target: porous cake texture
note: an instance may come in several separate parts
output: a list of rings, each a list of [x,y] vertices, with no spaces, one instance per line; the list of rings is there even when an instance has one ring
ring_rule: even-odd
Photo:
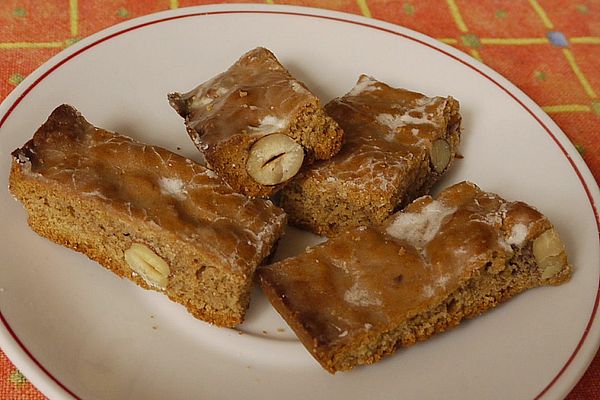
[[[203,153],[209,166],[236,190],[253,197],[264,197],[271,196],[283,187],[300,169],[316,160],[328,159],[338,152],[342,142],[343,132],[337,123],[324,112],[318,99],[304,84],[293,77],[269,50],[260,47],[246,53],[226,71],[216,76],[185,94],[171,93],[168,97],[171,105],[184,119],[189,134],[196,145]]]
[[[271,303],[284,318],[310,353],[329,372],[346,371],[362,364],[371,364],[400,347],[408,346],[457,325],[465,318],[472,318],[527,289],[542,285],[557,285],[569,280],[571,273],[564,246],[552,224],[539,211],[521,202],[508,202],[494,194],[484,192],[472,183],[462,182],[444,190],[436,199],[427,196],[417,199],[404,210],[391,216],[384,224],[349,230],[299,255],[259,269],[260,282]]]
[[[332,236],[346,229],[359,226],[380,223],[393,212],[419,196],[426,194],[453,163],[460,140],[461,116],[459,112],[459,103],[451,97],[428,97],[422,94],[389,86],[363,74],[353,89],[342,97],[333,100],[325,106],[326,112],[338,122],[345,132],[344,144],[338,154],[329,160],[320,162],[302,171],[281,191],[281,204],[288,214],[291,223],[321,235]]]
[[[72,107],[64,105],[57,108],[24,146],[14,151],[10,179],[10,190],[28,211],[28,221],[33,231],[58,243],[83,253],[118,275],[129,279],[144,288],[162,292],[174,301],[183,304],[194,317],[219,325],[231,327],[241,323],[248,305],[254,270],[269,253],[283,231],[286,218],[284,212],[269,201],[250,199],[234,191],[211,171],[201,165],[161,148],[137,142],[127,137],[92,126]]]

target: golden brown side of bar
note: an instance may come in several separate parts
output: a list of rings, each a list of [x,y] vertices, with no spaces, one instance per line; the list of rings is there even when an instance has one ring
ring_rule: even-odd
[[[443,190],[436,199],[426,196],[418,199],[401,212],[394,214],[384,224],[372,227],[362,227],[347,231],[300,255],[259,269],[260,282],[270,301],[296,333],[307,349],[328,372],[348,371],[358,365],[373,363],[400,347],[412,345],[458,324],[465,318],[472,318],[527,289],[542,285],[559,285],[570,278],[571,270],[564,247],[551,223],[538,211],[522,202],[507,202],[495,194],[484,192],[472,183],[464,182]]]
[[[40,235],[85,254],[120,276],[130,279],[142,287],[163,292],[173,300],[183,305],[196,317],[222,326],[234,326],[242,321],[248,304],[250,287],[255,269],[269,253],[283,231],[286,215],[269,201],[249,199],[235,192],[211,171],[200,165],[164,149],[137,142],[129,138],[92,126],[72,107],[64,105],[57,108],[35,134],[23,147],[14,151],[9,190],[26,206],[30,226]]]
[[[226,71],[218,75],[185,94],[173,93],[169,95],[170,104],[185,120],[188,132],[195,144],[204,153],[207,163],[236,190],[253,197],[267,197],[278,191],[303,167],[317,160],[329,158],[339,151],[342,142],[343,132],[337,123],[324,112],[318,98],[308,90],[305,84],[292,77],[271,52],[264,48],[257,48],[245,54]]]
[[[403,89],[393,88],[368,76],[362,75],[352,90],[343,97],[332,100],[325,108],[327,113],[337,121],[345,132],[345,141],[339,153],[330,160],[319,162],[301,172],[282,192],[282,206],[288,214],[291,223],[321,235],[331,236],[349,228],[380,223],[393,212],[419,196],[426,194],[451,165],[455,157],[461,134],[460,130],[461,118],[458,101],[450,97],[430,97]]]

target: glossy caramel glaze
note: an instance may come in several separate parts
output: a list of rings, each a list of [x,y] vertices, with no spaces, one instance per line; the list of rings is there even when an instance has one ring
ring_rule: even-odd
[[[468,280],[484,268],[502,269],[516,252],[552,226],[539,211],[521,202],[508,202],[494,194],[484,192],[472,183],[462,182],[443,191],[435,200],[428,196],[419,198],[402,211],[392,215],[382,226],[356,228],[329,239],[325,244],[308,249],[298,256],[258,269],[262,284],[270,298],[312,353],[328,368],[322,355],[352,344],[368,335],[378,335],[391,330],[415,316],[439,304]]]
[[[418,93],[402,89],[393,88],[366,75],[362,75],[353,89],[345,96],[333,100],[325,106],[326,112],[339,123],[345,133],[345,141],[339,153],[330,160],[316,164],[305,172],[303,176],[308,176],[323,182],[324,190],[333,185],[351,186],[357,190],[376,190],[386,192],[400,190],[411,170],[420,164],[420,160],[428,158],[434,141],[445,136],[460,124],[460,114],[458,114],[458,102],[452,98],[435,97],[431,98]],[[457,137],[455,143],[450,143],[453,157],[458,141]]]
[[[127,137],[92,126],[72,106],[64,105],[57,108],[29,142],[13,152],[14,162],[29,176],[55,184],[80,196],[88,196],[97,200],[100,207],[106,207],[131,219],[144,220],[185,240],[204,247],[208,258],[217,266],[245,271],[252,269],[269,251],[270,245],[276,240],[274,236],[285,222],[285,213],[267,200],[252,200],[235,192],[210,170],[190,160],[158,147],[144,144]]]
[[[313,103],[318,104],[318,99],[299,81],[293,78],[269,50],[259,47],[245,54],[225,72],[218,75],[185,94],[174,93],[169,95],[170,103],[185,120],[194,143],[202,150],[228,140],[239,135],[254,135],[258,137],[277,132],[286,132],[292,122],[291,118],[306,105]]]

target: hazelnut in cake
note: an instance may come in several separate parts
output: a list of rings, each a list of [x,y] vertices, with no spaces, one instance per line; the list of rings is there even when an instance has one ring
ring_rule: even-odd
[[[230,327],[241,323],[249,302],[249,295],[255,269],[269,253],[282,232],[285,224],[285,214],[268,200],[250,199],[234,191],[211,171],[201,165],[161,148],[137,142],[127,137],[92,126],[72,107],[63,104],[57,108],[24,146],[14,151],[9,183],[11,191],[27,210],[29,224],[35,232],[58,243],[83,253],[121,277],[126,277],[142,287],[162,292],[174,301],[183,305],[197,318],[222,326]]]
[[[527,289],[543,285],[557,285],[569,280],[571,273],[564,246],[552,224],[538,211],[522,202],[509,202],[494,194],[482,191],[472,183],[463,182],[443,190],[436,199],[426,196],[417,199],[402,211],[392,215],[384,224],[348,230],[297,256],[258,269],[261,286],[272,304],[284,318],[310,353],[328,372],[345,371],[362,364],[371,364],[400,347],[413,345],[460,323],[463,319],[474,317]]]
[[[319,162],[301,172],[281,191],[281,204],[288,214],[291,223],[310,230],[321,235],[332,236],[347,228],[379,223],[397,209],[404,206],[417,197],[426,194],[432,186],[449,167],[455,156],[460,139],[460,122],[459,103],[451,97],[430,97],[403,89],[393,88],[368,76],[362,75],[353,89],[342,97],[333,100],[325,106],[326,112],[338,122],[345,132],[344,143],[339,153],[330,160]]]
[[[253,197],[268,197],[276,192],[305,165],[317,160],[328,159],[338,152],[342,142],[343,132],[335,121],[325,114],[317,97],[309,91],[305,85],[291,76],[270,51],[264,48],[256,48],[243,55],[236,63],[227,70],[185,94],[173,93],[168,95],[171,106],[184,118],[189,135],[203,153],[209,166],[236,190]]]

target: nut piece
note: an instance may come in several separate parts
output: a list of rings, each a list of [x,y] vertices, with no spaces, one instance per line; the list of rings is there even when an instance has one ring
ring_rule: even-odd
[[[286,181],[296,175],[303,162],[304,156],[304,152],[302,146],[286,135],[277,133],[260,138],[252,147],[246,165],[246,169],[249,175],[258,183],[264,185],[275,185]]]
[[[450,162],[451,156],[451,149],[449,143],[443,139],[439,139],[433,142],[430,156],[432,164],[436,172],[441,173],[444,171]]]
[[[151,250],[148,246],[138,243],[133,243],[129,249],[124,252],[125,259],[128,265],[145,280],[147,284],[162,290],[166,289],[168,278],[170,271],[169,265],[160,257]]]
[[[567,260],[564,246],[554,229],[549,229],[536,238],[533,244],[533,253],[540,271],[542,271],[541,279],[547,279],[559,273],[567,263]]]

